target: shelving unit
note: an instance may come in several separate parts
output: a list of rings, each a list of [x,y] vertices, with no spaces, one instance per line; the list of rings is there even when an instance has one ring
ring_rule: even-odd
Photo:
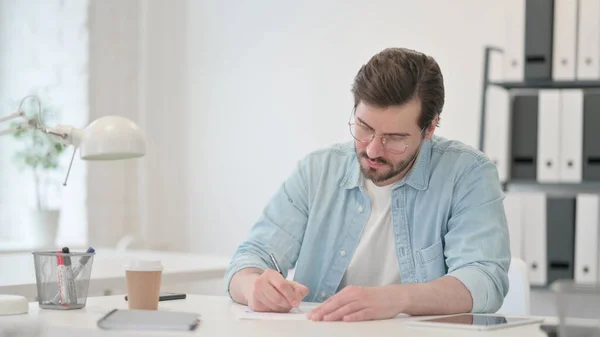
[[[481,96],[480,126],[479,149],[485,152],[484,145],[485,128],[487,101],[487,91],[489,87],[493,86],[502,88],[506,90],[525,89],[531,89],[535,90],[546,89],[600,89],[600,80],[588,81],[564,81],[542,80],[531,80],[515,82],[513,81],[491,81],[489,77],[491,62],[491,53],[495,52],[502,53],[503,49],[496,47],[486,46],[484,50],[483,81]]]
[[[515,89],[581,89],[600,88],[600,81],[530,81],[528,82],[489,82],[489,85],[498,86],[508,90]]]
[[[486,46],[484,50],[483,81],[481,98],[479,148],[482,152],[486,152],[484,141],[485,139],[487,111],[487,92],[490,87],[497,87],[507,91],[508,93],[524,90],[565,89],[596,89],[600,90],[600,80],[590,80],[560,81],[546,80],[506,81],[493,81],[489,78],[491,63],[491,54],[495,52],[498,53],[503,53],[503,49],[498,47]],[[511,179],[509,174],[509,179],[502,182],[505,191],[532,192],[536,191],[553,195],[575,195],[578,193],[600,193],[600,180],[583,181],[578,183],[570,182],[541,182],[531,179]]]
[[[530,284],[534,287],[546,287],[557,279],[572,279],[584,283],[600,283],[600,0],[503,0],[507,9],[506,46],[487,46],[484,50],[483,75],[481,98],[479,149],[488,155],[497,166],[506,196],[505,202],[513,255],[522,258],[528,264]],[[495,56],[501,56],[503,80],[490,79],[491,69],[497,67]]]

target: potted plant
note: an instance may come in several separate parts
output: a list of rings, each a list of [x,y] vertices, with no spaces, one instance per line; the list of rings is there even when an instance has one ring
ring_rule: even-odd
[[[29,223],[31,227],[32,240],[35,247],[49,247],[54,246],[60,217],[60,209],[52,205],[51,198],[51,189],[56,187],[60,184],[52,174],[59,168],[60,159],[65,147],[55,141],[47,134],[32,129],[23,129],[15,132],[14,137],[22,146],[15,152],[14,159],[19,168],[29,171],[33,177],[35,189],[36,207],[30,211]],[[42,105],[41,115],[38,120],[45,125],[48,118],[52,116],[56,116],[56,112],[53,108]],[[37,105],[25,110],[38,112]]]

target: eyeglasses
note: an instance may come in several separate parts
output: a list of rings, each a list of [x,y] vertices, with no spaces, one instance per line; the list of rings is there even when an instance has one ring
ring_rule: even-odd
[[[351,135],[358,141],[364,143],[370,143],[376,137],[381,138],[382,145],[386,151],[396,154],[402,154],[407,150],[408,146],[405,139],[405,136],[391,135],[377,135],[373,129],[363,124],[359,121],[354,121],[354,109],[348,123]],[[426,128],[421,129],[421,135],[422,133]]]

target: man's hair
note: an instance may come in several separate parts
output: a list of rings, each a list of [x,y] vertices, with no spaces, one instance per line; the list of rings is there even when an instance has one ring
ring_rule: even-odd
[[[417,51],[404,48],[388,48],[375,55],[364,65],[360,69],[355,77],[352,90],[356,107],[360,102],[380,107],[385,107],[405,104],[415,98],[419,98],[421,105],[421,111],[418,123],[421,128],[428,127],[437,115],[441,114],[445,99],[443,77],[439,66],[433,58]]]

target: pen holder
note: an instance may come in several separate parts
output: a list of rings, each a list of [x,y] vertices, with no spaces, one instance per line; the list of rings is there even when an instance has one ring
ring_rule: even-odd
[[[93,261],[94,253],[66,253],[47,251],[41,252],[33,252],[39,307],[45,309],[56,309],[60,310],[77,309],[85,307],[86,303]]]

